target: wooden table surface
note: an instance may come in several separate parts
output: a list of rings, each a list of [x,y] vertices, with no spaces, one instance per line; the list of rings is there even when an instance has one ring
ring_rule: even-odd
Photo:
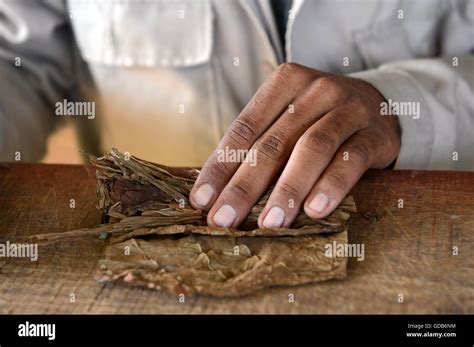
[[[366,173],[353,191],[359,212],[350,218],[349,243],[363,243],[365,248],[365,260],[348,259],[348,278],[297,287],[273,288],[247,297],[234,299],[217,299],[205,297],[187,297],[184,303],[179,302],[178,297],[152,290],[127,287],[119,284],[99,284],[93,278],[96,266],[103,253],[104,240],[86,239],[39,246],[39,257],[36,262],[23,258],[0,258],[0,313],[303,313],[474,313],[474,173],[460,172],[437,172],[372,170]],[[99,212],[95,208],[95,171],[93,167],[37,164],[9,164],[0,167],[0,243],[38,233],[60,232],[94,225],[100,222]],[[367,217],[367,213],[378,215],[378,222]],[[287,296],[294,294],[295,301],[290,303]],[[70,208],[70,199],[75,199],[75,208]],[[403,199],[404,208],[399,208],[399,199]]]

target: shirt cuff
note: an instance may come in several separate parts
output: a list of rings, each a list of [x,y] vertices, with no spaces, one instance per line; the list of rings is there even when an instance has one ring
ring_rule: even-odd
[[[398,117],[401,130],[401,147],[395,165],[394,169],[425,169],[429,168],[433,150],[434,132],[433,124],[430,113],[421,91],[417,88],[416,81],[407,73],[403,71],[388,67],[383,67],[378,69],[368,70],[349,74],[350,77],[357,78],[369,83],[375,87],[385,98],[388,103],[414,102],[413,107],[418,107],[418,114],[398,114]]]

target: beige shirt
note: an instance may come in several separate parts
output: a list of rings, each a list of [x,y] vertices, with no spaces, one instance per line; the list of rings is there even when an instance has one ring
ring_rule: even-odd
[[[287,59],[319,70],[352,75],[372,83],[386,98],[396,102],[411,101],[419,104],[419,116],[399,116],[402,129],[402,147],[396,164],[396,168],[474,170],[474,58],[474,1],[424,0],[295,0],[289,16],[285,48],[280,45],[269,0],[111,0],[27,1],[1,1],[0,6],[9,22],[0,22],[0,77],[2,81],[0,99],[0,160],[10,160],[16,150],[21,149],[26,159],[37,160],[44,152],[45,139],[59,119],[52,105],[65,98],[97,102],[95,119],[82,118],[77,120],[85,149],[91,151],[100,146],[102,152],[114,147],[151,160],[171,165],[202,165],[218,143],[225,130],[249,100],[260,85],[282,61],[284,51]],[[14,57],[22,57],[22,67],[14,66]]]

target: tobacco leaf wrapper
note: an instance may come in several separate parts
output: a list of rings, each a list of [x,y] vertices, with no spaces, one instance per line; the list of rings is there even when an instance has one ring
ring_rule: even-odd
[[[290,228],[258,229],[257,220],[271,192],[271,187],[255,205],[239,230],[226,228],[211,228],[206,225],[206,211],[192,209],[187,198],[200,170],[168,167],[130,156],[113,149],[108,155],[90,159],[98,169],[97,200],[103,216],[103,224],[91,229],[83,229],[62,233],[35,235],[37,241],[49,242],[87,236],[97,236],[109,239],[104,259],[100,260],[97,277],[101,281],[114,281],[161,290],[177,294],[199,294],[223,297],[246,295],[266,287],[284,285],[296,285],[346,277],[347,259],[342,257],[329,257],[325,255],[325,246],[334,242],[341,244],[347,243],[347,222],[351,212],[356,210],[353,198],[349,196],[324,220],[312,220],[301,210]]]

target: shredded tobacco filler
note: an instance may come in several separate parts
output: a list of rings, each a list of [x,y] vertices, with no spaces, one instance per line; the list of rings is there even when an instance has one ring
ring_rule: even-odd
[[[51,241],[87,236],[95,236],[107,241],[104,258],[99,263],[97,276],[100,281],[114,281],[161,290],[177,294],[200,294],[220,297],[243,296],[270,286],[295,285],[345,277],[347,261],[345,257],[330,257],[325,254],[326,244],[347,244],[347,224],[349,213],[357,211],[352,196],[347,197],[332,214],[321,220],[312,220],[301,210],[290,228],[258,229],[257,219],[269,196],[271,189],[266,192],[253,208],[250,214],[238,230],[226,228],[213,228],[206,226],[206,211],[192,209],[188,201],[188,196],[199,171],[195,169],[172,168],[142,160],[113,149],[110,154],[90,160],[98,168],[97,200],[103,216],[103,224],[91,229],[84,229],[56,234],[34,235],[38,241]]]

